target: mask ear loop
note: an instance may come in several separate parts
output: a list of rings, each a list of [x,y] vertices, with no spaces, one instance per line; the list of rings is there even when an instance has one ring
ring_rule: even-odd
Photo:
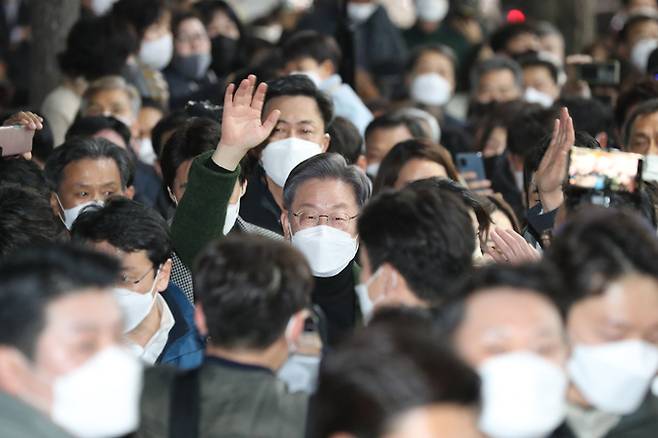
[[[170,187],[167,187],[168,194],[173,203],[177,206],[178,206],[179,202]]]
[[[58,194],[56,192],[54,193],[58,204],[61,210],[61,211],[58,215],[63,224],[66,225],[66,223],[65,219],[62,215],[65,210],[62,204]]]

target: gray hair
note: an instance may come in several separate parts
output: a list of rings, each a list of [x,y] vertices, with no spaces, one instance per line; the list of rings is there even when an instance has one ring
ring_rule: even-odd
[[[372,190],[372,183],[363,171],[358,167],[354,165],[348,165],[344,157],[335,153],[323,153],[310,158],[301,163],[294,168],[287,179],[284,186],[283,199],[284,209],[290,210],[298,189],[303,184],[312,179],[328,179],[339,180],[349,185],[353,188],[355,197],[359,208],[362,208],[370,197]]]
[[[498,55],[483,61],[476,65],[471,72],[470,81],[471,79],[471,88],[474,93],[477,89],[481,77],[490,72],[500,70],[508,70],[512,72],[514,76],[516,85],[518,86],[520,90],[523,90],[523,72],[519,64],[515,61],[507,57]]]
[[[84,115],[90,104],[90,98],[100,91],[121,90],[128,95],[135,118],[137,118],[141,107],[141,97],[136,87],[129,83],[122,76],[104,76],[90,83],[88,87],[85,91],[82,97],[80,110]]]

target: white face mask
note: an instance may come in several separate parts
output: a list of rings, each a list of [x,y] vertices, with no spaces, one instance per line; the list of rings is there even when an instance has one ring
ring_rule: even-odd
[[[86,208],[92,206],[96,206],[103,207],[104,203],[101,201],[90,201],[73,207],[68,209],[65,209],[62,204],[58,195],[59,194],[55,194],[59,206],[63,213],[63,218],[60,214],[60,218],[64,224],[66,228],[70,231],[75,221],[82,211]]]
[[[350,20],[355,23],[362,23],[366,21],[374,14],[376,10],[378,5],[372,2],[368,3],[360,3],[348,2],[347,7],[347,15]]]
[[[566,415],[566,393],[568,386],[568,380],[563,370],[537,354],[527,351],[522,351],[498,355],[486,361],[478,370],[482,380],[482,392],[483,408],[480,420],[480,429],[491,438],[538,438],[547,436],[562,423]]]
[[[90,8],[97,17],[103,15],[110,10],[110,9],[117,0],[91,0]]]
[[[647,68],[650,55],[658,46],[658,40],[650,38],[648,39],[643,39],[639,41],[632,47],[630,59],[632,63],[640,72],[645,73],[647,72]]]
[[[376,272],[364,283],[360,283],[355,286],[355,290],[363,317],[364,323],[367,325],[370,321],[378,304],[382,302],[385,298],[385,292],[379,294],[373,301],[370,297],[369,289],[372,282],[381,274],[381,267],[376,270]]]
[[[524,175],[523,170],[519,170],[521,171],[514,171],[513,174],[515,183],[518,189],[522,192],[523,192],[524,188]]]
[[[138,156],[139,160],[149,165],[153,165],[156,161],[157,157],[153,148],[151,138],[149,137],[145,137],[140,139],[139,143],[139,147]]]
[[[238,199],[237,203],[233,204],[229,204],[227,208],[225,222],[223,228],[223,234],[226,235],[232,230],[236,222],[239,215],[240,205],[240,200]]]
[[[451,88],[449,82],[439,74],[435,73],[426,73],[415,77],[411,83],[410,94],[412,99],[416,102],[430,106],[444,106],[451,98]]]
[[[446,17],[449,9],[449,0],[416,0],[416,6],[418,19],[425,22],[431,23],[440,22]]]
[[[142,385],[142,367],[137,358],[118,347],[110,347],[100,352],[76,369],[56,379],[53,388],[53,406],[51,415],[54,422],[75,436],[83,438],[96,438],[127,435],[137,429],[139,418],[139,402]]]
[[[290,137],[285,139],[272,142],[267,145],[263,150],[261,156],[261,163],[268,177],[276,184],[280,187],[284,187],[286,181],[291,171],[302,162],[323,152],[319,144],[293,137]]]
[[[627,415],[638,409],[647,393],[658,368],[658,347],[641,340],[630,340],[589,346],[583,345],[576,345],[572,352],[572,356],[568,364],[568,370],[572,381],[588,402],[600,411],[621,415]]]
[[[540,91],[532,87],[527,87],[524,93],[524,100],[529,103],[535,103],[540,105],[545,108],[552,106],[554,102],[553,98],[547,94]]]
[[[372,177],[372,178],[376,178],[377,175],[380,167],[381,163],[371,163],[373,164],[368,164],[366,168],[366,174]]]
[[[137,292],[124,288],[117,288],[113,289],[113,293],[122,311],[124,318],[124,333],[128,333],[135,329],[146,317],[150,312],[155,302],[156,295],[154,291],[158,280],[160,269],[158,268],[156,275],[150,290],[146,293]]]
[[[156,70],[163,70],[170,62],[173,55],[173,37],[171,33],[168,33],[155,40],[143,42],[142,43],[139,54],[139,59],[146,65]]]
[[[348,233],[326,225],[321,225],[300,230],[292,236],[291,241],[292,245],[304,254],[311,268],[313,275],[317,277],[331,277],[341,272],[355,258],[358,248],[358,241]]]
[[[313,71],[309,70],[310,71],[294,71],[289,74],[292,75],[302,75],[308,77],[314,84],[319,89],[321,82],[322,84],[322,80],[319,74]]]

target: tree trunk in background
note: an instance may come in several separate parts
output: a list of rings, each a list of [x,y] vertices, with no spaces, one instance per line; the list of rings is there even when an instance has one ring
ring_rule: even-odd
[[[40,108],[42,101],[50,91],[58,85],[61,78],[56,56],[65,48],[68,32],[80,15],[80,0],[37,0],[31,2],[31,30],[32,34],[31,57],[30,102],[33,108]]]

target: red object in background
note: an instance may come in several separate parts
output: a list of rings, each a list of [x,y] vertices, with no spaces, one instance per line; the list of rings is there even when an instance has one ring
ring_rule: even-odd
[[[524,13],[520,10],[518,9],[511,9],[507,14],[507,22],[510,23],[519,23],[524,22],[526,21],[526,17]]]

